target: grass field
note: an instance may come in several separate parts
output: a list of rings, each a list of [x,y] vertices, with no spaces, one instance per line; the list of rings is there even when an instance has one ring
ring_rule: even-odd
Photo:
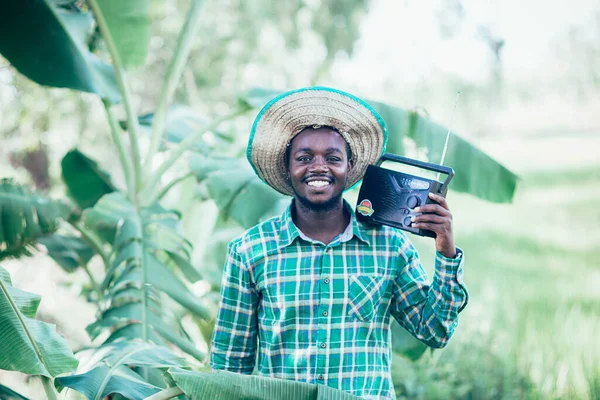
[[[394,375],[399,398],[448,399],[600,399],[600,264],[597,252],[600,245],[600,157],[581,157],[585,162],[577,162],[578,153],[566,155],[568,163],[555,162],[552,168],[541,162],[522,169],[521,181],[514,203],[510,205],[489,204],[461,194],[450,193],[449,200],[455,218],[457,245],[464,249],[466,256],[465,278],[470,294],[470,304],[461,315],[459,328],[446,350],[430,352],[413,365],[396,357]],[[432,243],[427,240],[416,240],[426,266],[432,265]],[[532,160],[543,159],[545,154],[536,154],[534,149],[522,149]],[[583,153],[600,152],[592,147],[585,147]]]

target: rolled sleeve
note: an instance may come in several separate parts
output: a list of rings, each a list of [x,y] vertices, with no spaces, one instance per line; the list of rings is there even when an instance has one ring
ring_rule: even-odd
[[[210,359],[210,366],[215,370],[224,370],[246,374],[251,374],[254,370],[256,354],[258,330],[257,312],[259,299],[249,270],[243,261],[237,249],[237,244],[233,241],[229,246],[222,279],[221,294],[212,340]]]

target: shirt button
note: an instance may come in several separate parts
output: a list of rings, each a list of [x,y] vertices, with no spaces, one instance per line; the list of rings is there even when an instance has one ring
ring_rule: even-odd
[[[325,284],[329,284],[330,281],[329,278],[325,278],[324,281]]]
[[[319,380],[324,380],[324,376],[322,375],[320,375],[316,378]]]
[[[325,311],[321,314],[326,317],[327,315],[328,317],[328,313],[329,312]]]
[[[324,343],[323,343],[319,346],[322,348],[326,348],[326,344]]]

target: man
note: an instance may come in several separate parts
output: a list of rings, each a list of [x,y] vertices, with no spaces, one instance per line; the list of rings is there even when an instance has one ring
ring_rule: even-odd
[[[390,227],[363,224],[357,220],[351,207],[342,198],[343,192],[361,180],[367,165],[375,163],[383,153],[387,136],[386,124],[372,107],[350,94],[324,87],[312,87],[285,93],[272,100],[259,112],[252,129],[247,155],[258,176],[279,192],[294,196],[287,211],[252,228],[230,243],[222,282],[221,299],[214,332],[211,353],[211,367],[250,375],[256,367],[259,375],[327,385],[368,399],[396,399],[391,377],[390,317],[394,318],[413,335],[431,347],[444,347],[456,328],[459,313],[467,303],[468,295],[462,283],[462,252],[454,246],[451,214],[444,197],[432,196],[436,204],[422,206],[412,226],[436,231],[436,262],[433,283],[429,284],[416,250],[402,231]]]

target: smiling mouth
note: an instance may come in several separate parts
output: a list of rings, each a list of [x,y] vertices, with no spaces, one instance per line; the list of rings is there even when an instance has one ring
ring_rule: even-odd
[[[323,180],[313,180],[315,181],[311,181],[307,182],[307,185],[311,187],[318,188],[324,188],[329,186],[330,184],[331,186],[331,182]]]

